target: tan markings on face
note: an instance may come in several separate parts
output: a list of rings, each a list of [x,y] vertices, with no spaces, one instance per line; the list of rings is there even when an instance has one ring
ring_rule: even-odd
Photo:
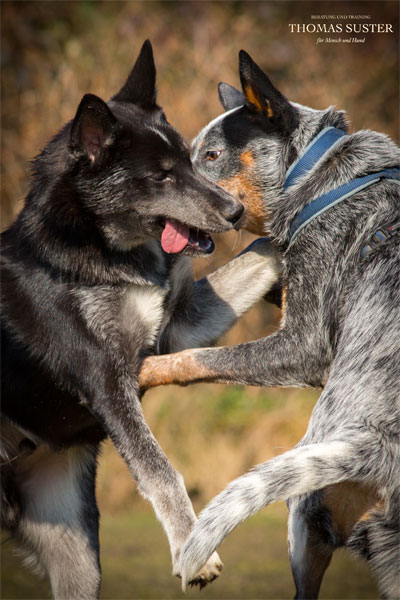
[[[244,219],[242,227],[247,230],[257,235],[264,235],[267,233],[265,225],[268,216],[263,203],[262,192],[257,183],[252,173],[252,168],[255,161],[254,157],[249,150],[243,152],[240,156],[242,167],[238,174],[216,182],[222,187],[240,201],[244,205],[245,211]]]
[[[161,385],[178,384],[184,384],[203,380],[207,380],[213,377],[215,373],[208,369],[196,360],[196,350],[186,350],[175,354],[158,356],[150,356],[144,360],[139,376],[139,385],[141,389],[147,389]]]
[[[240,159],[242,163],[245,167],[251,167],[254,163],[255,160],[253,155],[250,150],[246,150],[240,155]]]
[[[352,482],[343,482],[326,488],[324,492],[323,504],[328,508],[332,516],[334,530],[339,534],[344,541],[349,537],[354,526],[358,521],[368,519],[372,509],[381,507],[382,503],[375,487]]]

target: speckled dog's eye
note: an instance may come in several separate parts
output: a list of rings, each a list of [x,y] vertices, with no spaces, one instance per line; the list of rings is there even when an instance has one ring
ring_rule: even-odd
[[[214,150],[212,151],[207,151],[205,156],[206,160],[214,161],[215,160],[221,155],[221,151],[219,150]]]

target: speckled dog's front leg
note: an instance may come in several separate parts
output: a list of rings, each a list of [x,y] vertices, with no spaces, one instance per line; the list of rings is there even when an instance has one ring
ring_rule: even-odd
[[[252,342],[231,346],[185,350],[174,354],[150,357],[144,361],[139,377],[139,383],[142,389],[169,384],[185,385],[198,382],[231,383],[242,385],[271,386],[321,386],[326,373],[319,356],[320,347],[312,338],[304,339],[299,332],[287,327],[269,336]]]
[[[201,381],[215,381],[218,373],[203,365],[197,358],[198,353],[203,351],[197,349],[191,349],[172,354],[147,357],[144,361],[139,376],[139,384],[142,391],[162,385],[167,385],[171,384],[184,385]]]

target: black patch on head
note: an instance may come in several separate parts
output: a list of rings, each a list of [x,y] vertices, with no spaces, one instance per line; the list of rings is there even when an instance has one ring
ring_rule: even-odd
[[[260,130],[259,124],[256,119],[255,121],[245,106],[243,108],[227,116],[221,122],[221,128],[228,147],[241,148],[245,147],[248,143],[256,138],[256,137],[264,134],[264,132]]]

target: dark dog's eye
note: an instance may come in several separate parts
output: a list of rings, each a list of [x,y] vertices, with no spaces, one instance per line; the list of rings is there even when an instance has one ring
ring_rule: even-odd
[[[150,177],[153,181],[161,182],[165,182],[173,180],[172,179],[171,173],[168,171],[160,171],[162,172],[152,174]]]
[[[207,151],[205,156],[206,160],[214,161],[215,160],[221,155],[221,151],[219,150],[214,150],[212,151]]]

